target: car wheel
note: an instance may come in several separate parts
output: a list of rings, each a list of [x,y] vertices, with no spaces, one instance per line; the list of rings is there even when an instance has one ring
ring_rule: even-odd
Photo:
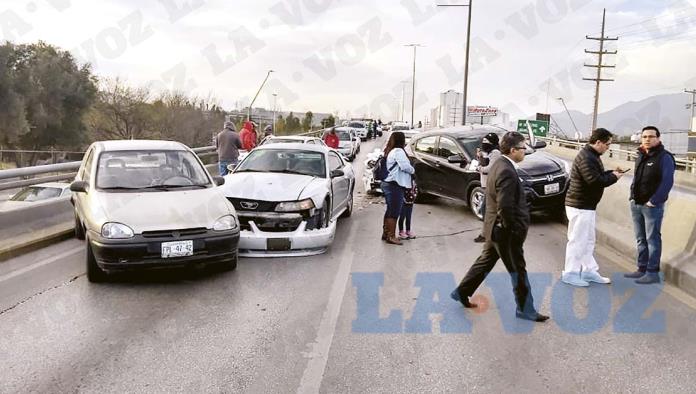
[[[350,191],[346,209],[342,214],[341,217],[343,218],[347,218],[351,216],[352,215],[353,207],[353,199],[354,201],[353,194],[353,189],[352,187]]]
[[[414,201],[417,203],[426,203],[431,201],[433,196],[427,193],[422,191],[419,189],[417,189]]]
[[[224,261],[220,264],[222,271],[233,271],[237,268],[238,260],[238,253],[235,253],[234,257],[231,259]]]
[[[74,213],[75,221],[75,237],[80,240],[84,240],[85,238],[85,231],[83,226],[76,212]]]
[[[97,262],[91,247],[90,241],[88,239],[86,242],[86,261],[87,277],[90,282],[94,283],[98,283],[106,281],[107,275],[97,264]]]
[[[485,189],[481,187],[477,187],[472,190],[469,196],[469,206],[472,212],[478,219],[482,221],[484,216],[483,207],[485,196]]]

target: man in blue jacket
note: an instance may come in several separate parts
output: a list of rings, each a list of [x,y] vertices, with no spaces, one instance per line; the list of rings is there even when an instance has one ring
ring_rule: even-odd
[[[660,283],[659,275],[662,244],[661,229],[664,213],[664,206],[673,185],[675,162],[672,154],[665,149],[660,140],[660,132],[656,126],[647,126],[642,130],[641,139],[641,145],[638,150],[638,156],[635,162],[635,173],[631,188],[631,212],[634,224],[634,230],[637,242],[637,271],[623,275],[628,278],[637,278],[636,283],[643,284]]]

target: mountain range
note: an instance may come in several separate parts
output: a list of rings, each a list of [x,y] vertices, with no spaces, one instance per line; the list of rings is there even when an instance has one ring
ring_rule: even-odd
[[[691,95],[683,93],[668,94],[652,96],[641,100],[628,102],[606,112],[602,112],[598,115],[597,126],[606,128],[616,135],[628,136],[640,130],[647,125],[655,125],[663,132],[688,130],[690,126],[689,122],[690,110],[685,107],[691,101]],[[563,132],[570,138],[575,138],[575,129],[567,113],[564,111],[551,114],[553,131],[553,120]],[[592,124],[592,113],[588,114],[574,110],[569,110],[570,115],[583,136],[587,137]]]

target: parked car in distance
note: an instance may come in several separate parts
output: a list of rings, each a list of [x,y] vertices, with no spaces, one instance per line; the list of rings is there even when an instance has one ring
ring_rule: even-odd
[[[481,206],[485,195],[480,180],[475,153],[481,142],[482,137],[492,131],[501,136],[508,131],[501,128],[490,126],[460,126],[435,131],[419,133],[410,140],[406,147],[406,151],[416,170],[415,176],[419,191],[418,200],[422,201],[428,194],[463,201],[480,220],[483,216]],[[533,147],[528,145],[524,161],[520,163],[518,173],[524,187],[527,200],[532,211],[544,212],[561,216],[564,212],[564,201],[569,182],[570,169],[568,163],[548,153],[540,151],[546,144],[540,141]]]
[[[217,186],[225,183],[222,177],[213,178],[193,151],[181,143],[168,141],[123,140],[96,142],[90,146],[71,186],[75,211],[76,237],[86,240],[86,263],[88,280],[92,282],[105,281],[109,273],[127,270],[219,263],[227,271],[237,267],[237,245],[239,238],[239,224],[234,208]]]
[[[350,161],[354,160],[354,159],[360,151],[360,139],[351,128],[347,127],[337,127],[335,130],[339,138],[339,143],[338,152],[342,154],[346,158]]]
[[[275,256],[305,256],[323,253],[333,241],[338,217],[349,217],[352,213],[355,178],[352,166],[336,151],[325,146],[308,144],[266,144],[251,151],[232,173],[225,176],[224,194],[235,207],[240,221],[241,230],[239,246],[240,255],[252,257]]]
[[[362,141],[366,141],[367,139],[368,134],[367,125],[365,122],[361,121],[350,121],[347,127],[349,127],[353,129],[356,134]]]
[[[258,146],[275,143],[301,143],[321,145],[326,146],[322,138],[307,136],[279,136],[271,135],[266,137],[260,142]],[[245,150],[240,150],[239,161],[240,162],[248,155],[249,151]],[[233,165],[231,169],[235,168]]]
[[[23,207],[29,206],[33,203],[41,201],[47,201],[66,200],[70,198],[71,194],[70,187],[70,183],[56,182],[48,182],[25,187],[16,193],[8,200],[0,204],[0,211],[7,211]]]

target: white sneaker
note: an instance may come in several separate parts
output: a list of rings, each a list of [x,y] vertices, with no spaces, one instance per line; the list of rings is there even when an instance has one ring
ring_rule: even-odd
[[[579,273],[574,272],[571,272],[567,273],[562,273],[561,280],[565,283],[573,286],[580,287],[588,287],[589,283],[581,278],[579,274]]]
[[[610,284],[611,280],[607,277],[605,277],[601,276],[598,272],[582,272],[581,275],[581,279],[587,282],[593,282],[601,284]]]

